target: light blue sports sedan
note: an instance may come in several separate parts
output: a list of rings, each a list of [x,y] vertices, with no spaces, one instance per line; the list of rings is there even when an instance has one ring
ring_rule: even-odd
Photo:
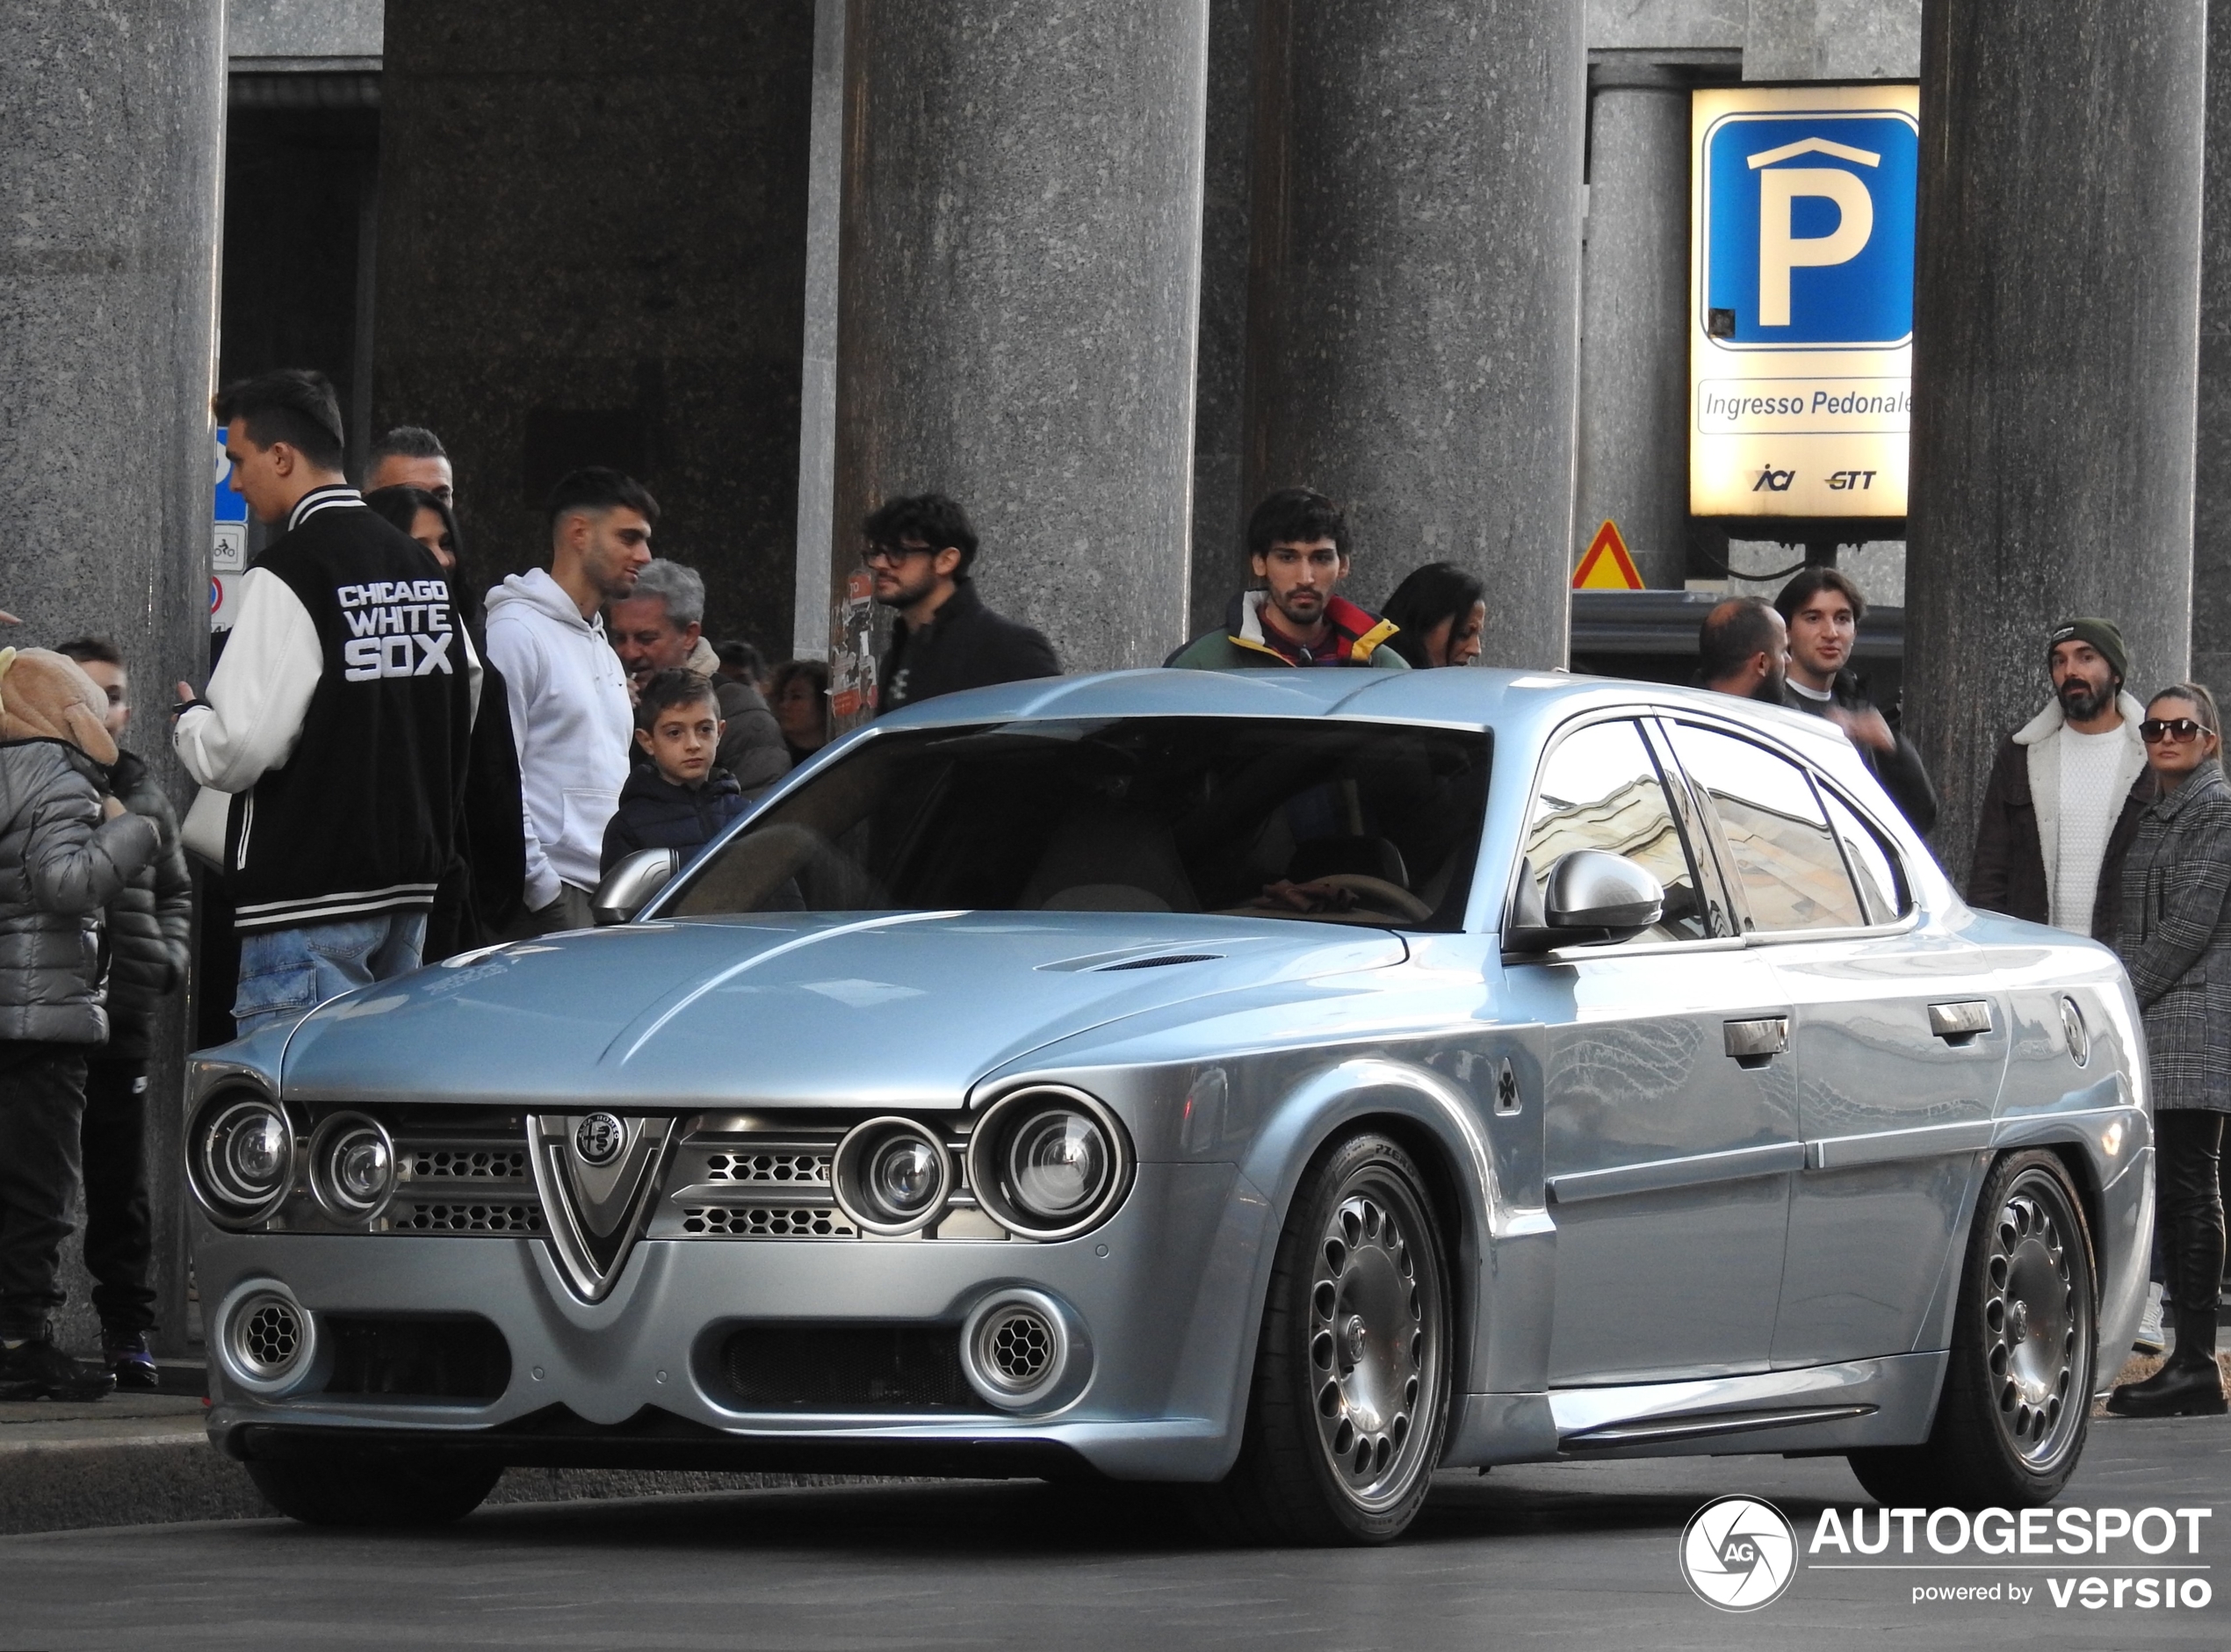
[[[686,869],[656,851],[619,867],[598,898],[609,927],[453,957],[197,1059],[187,1157],[212,1354],[212,1435],[289,1514],[329,1523],[454,1519],[510,1463],[1089,1476],[1181,1483],[1218,1526],[1296,1542],[1390,1540],[1418,1513],[1435,1467],[1671,1454],[1844,1454],[1875,1495],[1902,1504],[2034,1505],[2065,1482],[2139,1314],[2152,1216],[2145,1058],[2132,996],[2116,960],[2087,940],[1967,910],[1830,724],[1724,697],[1558,674],[1142,673],[1023,683],[942,698],[877,722],[807,764]]]

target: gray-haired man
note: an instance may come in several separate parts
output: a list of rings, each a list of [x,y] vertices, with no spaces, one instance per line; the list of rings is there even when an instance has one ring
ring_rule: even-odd
[[[790,759],[779,726],[762,695],[749,684],[720,675],[718,654],[701,633],[704,603],[704,579],[693,569],[669,560],[653,559],[642,568],[632,594],[609,606],[609,632],[622,662],[638,689],[659,671],[680,667],[693,669],[715,682],[724,726],[715,761],[731,772],[747,794],[763,789],[789,771]]]

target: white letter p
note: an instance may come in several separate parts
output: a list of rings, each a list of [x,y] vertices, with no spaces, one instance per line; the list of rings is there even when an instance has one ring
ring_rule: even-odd
[[[1791,272],[1794,268],[1832,266],[1849,261],[1864,249],[1871,236],[1874,215],[1871,193],[1861,177],[1841,169],[1767,168],[1758,173],[1761,193],[1758,280],[1759,326],[1785,327],[1791,325]],[[1799,197],[1819,197],[1836,201],[1841,214],[1837,228],[1827,236],[1798,238],[1792,234],[1793,204]]]

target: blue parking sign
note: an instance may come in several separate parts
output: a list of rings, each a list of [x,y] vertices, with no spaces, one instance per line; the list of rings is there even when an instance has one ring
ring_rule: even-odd
[[[1895,110],[1827,109],[1729,113],[1714,123],[1702,140],[1700,328],[1721,349],[1812,350],[1897,348],[1910,342],[1912,326],[1918,131],[1912,115]]]

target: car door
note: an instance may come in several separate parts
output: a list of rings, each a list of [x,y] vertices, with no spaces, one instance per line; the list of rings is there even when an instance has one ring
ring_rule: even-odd
[[[1682,766],[1708,809],[1734,898],[1794,1008],[1792,1037],[1805,1163],[1793,1187],[1786,1266],[1771,1358],[1781,1367],[1910,1352],[1949,1261],[1968,1185],[1989,1137],[2007,1043],[2004,1008],[1979,982],[1980,952],[1968,943],[1919,921],[1895,843],[1822,776],[1758,739],[1679,721],[1669,726]]]
[[[1585,847],[1627,855],[1654,872],[1668,891],[1665,921],[1632,941],[1505,960],[1513,1018],[1543,1025],[1543,1171],[1556,1238],[1549,1373],[1552,1386],[1643,1381],[1765,1369],[1780,1287],[1788,1187],[1799,1158],[1793,1076],[1777,1045],[1789,1012],[1769,967],[1749,955],[1729,919],[1716,873],[1680,823],[1687,796],[1666,788],[1659,752],[1636,718],[1614,717],[1563,729],[1541,761],[1530,800],[1521,874],[1540,883],[1559,855]]]

